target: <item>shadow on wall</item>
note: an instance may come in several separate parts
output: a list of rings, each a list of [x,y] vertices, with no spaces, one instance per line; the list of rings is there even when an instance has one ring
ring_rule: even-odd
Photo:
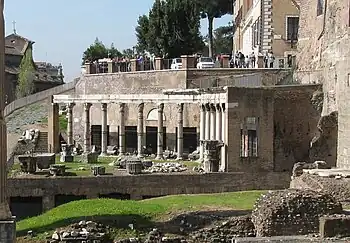
[[[331,167],[336,167],[337,151],[338,129],[338,112],[335,111],[326,116],[322,116],[319,121],[317,126],[318,130],[318,135],[311,141],[311,145],[309,159],[311,163],[315,161],[320,160],[326,161],[327,165]]]

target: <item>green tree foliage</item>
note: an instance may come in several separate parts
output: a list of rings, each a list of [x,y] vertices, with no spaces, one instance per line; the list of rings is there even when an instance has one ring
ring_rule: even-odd
[[[143,52],[147,51],[157,56],[164,57],[178,57],[184,54],[192,54],[202,50],[204,45],[203,40],[200,34],[200,13],[199,5],[194,0],[156,0],[151,9],[148,16],[144,15],[139,17],[138,24],[135,30],[138,42],[137,46],[137,50]]]
[[[92,44],[84,51],[82,61],[83,64],[87,61],[93,62],[99,59],[107,58],[108,57],[112,58],[119,57],[122,55],[120,51],[114,47],[113,43],[112,43],[110,48],[107,48],[97,37],[95,41],[93,44]]]
[[[122,55],[125,57],[129,58],[133,58],[134,57],[134,53],[133,49],[127,48],[129,49],[125,49],[122,51]]]
[[[227,26],[222,26],[214,30],[214,38],[213,42],[214,52],[217,54],[229,54],[232,52],[233,40],[233,35],[234,31],[232,22],[231,24],[230,22]]]
[[[16,89],[16,95],[17,99],[20,98],[25,97],[33,93],[35,88],[34,80],[36,68],[33,62],[32,49],[32,44],[30,44],[27,49],[27,50],[24,55],[21,62],[20,67],[18,78],[18,83]]]
[[[208,36],[209,56],[211,56],[212,58],[213,52],[213,31],[214,19],[216,18],[220,18],[224,15],[228,14],[232,14],[233,8],[233,0],[197,0],[198,4],[200,5],[201,15],[202,18],[206,18],[208,21]]]
[[[148,32],[149,23],[149,19],[147,15],[141,15],[143,16],[139,16],[139,18],[137,22],[137,27],[135,28],[137,40],[136,51],[139,53],[144,53],[148,48],[148,36],[149,30]]]

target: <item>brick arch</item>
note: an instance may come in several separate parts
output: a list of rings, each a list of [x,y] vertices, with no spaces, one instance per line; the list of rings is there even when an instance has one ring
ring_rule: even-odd
[[[146,120],[149,121],[157,121],[158,119],[158,109],[156,108],[151,109],[149,112],[148,112]],[[166,119],[164,112],[163,113],[163,121],[167,120]]]

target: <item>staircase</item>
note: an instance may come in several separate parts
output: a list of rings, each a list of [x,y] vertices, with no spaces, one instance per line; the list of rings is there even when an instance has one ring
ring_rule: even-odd
[[[37,145],[36,146],[34,150],[35,153],[48,153],[48,132],[40,132],[38,139]]]

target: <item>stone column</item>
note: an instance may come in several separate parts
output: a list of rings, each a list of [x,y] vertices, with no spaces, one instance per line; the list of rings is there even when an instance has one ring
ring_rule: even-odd
[[[158,105],[158,123],[157,140],[157,155],[156,159],[161,160],[163,160],[163,118],[164,104],[162,103]]]
[[[67,117],[68,115],[67,122],[68,122],[67,127],[67,143],[68,145],[72,145],[74,144],[73,133],[73,108],[75,104],[73,103],[69,103],[67,106]]]
[[[0,36],[0,91],[1,89],[0,98],[0,242],[7,243],[11,243],[15,242],[16,238],[16,228],[15,219],[11,217],[11,213],[9,207],[7,199],[7,159],[7,136],[6,123],[4,117],[5,92],[3,92],[5,89],[5,43],[4,36],[5,38],[4,27],[4,17],[3,13],[4,9],[4,0],[1,0],[0,3],[0,29],[1,27]]]
[[[89,153],[91,150],[91,135],[90,118],[90,109],[92,105],[93,104],[87,103],[85,103],[84,106],[85,117],[84,136],[84,153]]]
[[[120,125],[119,132],[119,156],[121,156],[125,155],[125,150],[126,152],[125,145],[125,103],[120,103],[119,106]]]
[[[221,141],[222,139],[222,115],[221,104],[216,104],[216,122],[215,126],[216,124],[215,140]]]
[[[155,70],[162,70],[163,68],[163,58],[160,57],[156,57],[155,60]]]
[[[230,62],[229,57],[231,56],[227,55],[222,55],[222,68],[230,68]]]
[[[215,140],[216,138],[216,108],[215,104],[210,104],[210,138],[211,140]]]
[[[177,128],[178,126],[177,132],[178,130],[177,137],[177,143],[178,151],[177,160],[182,160],[183,158],[183,109],[184,105],[185,104],[181,103],[177,105],[178,113],[178,124]]]
[[[48,115],[48,151],[52,153],[59,153],[60,151],[60,142],[59,137],[60,133],[59,124],[59,105],[55,103],[54,104],[51,96],[49,101],[50,105]]]
[[[204,147],[202,141],[206,140],[205,139],[205,123],[206,113],[206,109],[204,104],[200,104],[200,159],[198,160],[203,161],[204,157]]]
[[[107,142],[108,136],[107,113],[107,105],[106,103],[102,103],[101,105],[102,115],[102,131],[101,148],[101,155],[107,156]]]
[[[205,118],[205,140],[210,140],[210,119],[211,121],[210,116],[210,104],[206,103],[208,104],[205,104],[205,111],[206,109]]]
[[[144,133],[143,128],[144,125],[142,124],[144,123],[143,119],[144,103],[140,103],[138,106],[138,117],[137,132],[138,142],[137,146],[138,156],[141,157],[143,156],[143,137]]]
[[[221,148],[221,156],[220,171],[224,172],[227,171],[226,160],[226,143],[227,145],[226,136],[226,128],[227,124],[226,119],[226,110],[225,103],[221,104],[221,110],[222,120],[221,118],[222,124],[221,123],[222,128],[221,131],[222,133],[221,138],[224,144]]]

